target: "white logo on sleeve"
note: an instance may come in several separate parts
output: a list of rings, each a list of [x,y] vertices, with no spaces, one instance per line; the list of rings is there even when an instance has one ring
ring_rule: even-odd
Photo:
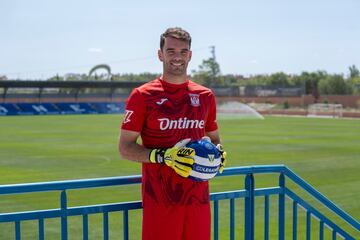
[[[162,105],[162,104],[169,99],[166,98],[161,98],[161,100],[155,103],[159,104],[157,105]]]
[[[134,111],[129,110],[125,110],[125,112],[123,124],[127,123],[131,121],[131,117]]]
[[[193,107],[197,107],[200,106],[200,101],[199,94],[189,94],[190,100],[191,100],[191,104]]]

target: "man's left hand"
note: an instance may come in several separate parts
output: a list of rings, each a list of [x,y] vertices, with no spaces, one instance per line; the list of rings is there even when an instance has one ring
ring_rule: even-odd
[[[226,152],[221,144],[217,144],[217,146],[216,146],[218,150],[221,154],[221,161],[219,171],[220,175],[222,173],[226,164],[226,157],[227,153]]]

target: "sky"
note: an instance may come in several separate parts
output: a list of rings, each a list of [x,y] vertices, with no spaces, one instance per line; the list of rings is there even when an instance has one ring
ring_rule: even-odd
[[[157,57],[160,35],[169,27],[177,26],[186,29],[192,36],[193,57],[189,65],[189,74],[193,70],[197,70],[202,61],[211,57],[210,46],[215,46],[215,54],[222,74],[239,74],[247,76],[257,74],[269,74],[281,71],[290,74],[299,74],[304,71],[324,70],[330,73],[341,73],[348,76],[348,67],[354,64],[360,68],[360,0],[354,0],[228,0],[218,1],[190,0],[176,1],[104,0],[100,1],[86,0],[0,0],[0,76],[5,75],[10,79],[45,79],[57,74],[62,75],[69,73],[88,73],[91,68],[98,64],[109,64],[113,73],[140,73],[145,72],[162,73],[162,66]]]

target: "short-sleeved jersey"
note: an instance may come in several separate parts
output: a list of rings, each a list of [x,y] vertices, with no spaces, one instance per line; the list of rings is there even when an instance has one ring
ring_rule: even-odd
[[[166,148],[174,146],[179,141],[186,138],[190,138],[194,140],[202,138],[206,132],[217,130],[216,115],[216,103],[215,98],[211,90],[189,80],[182,84],[172,84],[158,78],[139,87],[133,90],[127,101],[124,119],[122,125],[122,129],[139,132],[141,137],[143,146],[147,148]],[[197,182],[180,176],[172,169],[164,164],[143,163],[142,170],[142,186],[143,204],[179,205],[194,204],[201,204],[209,202],[209,191],[207,182]]]

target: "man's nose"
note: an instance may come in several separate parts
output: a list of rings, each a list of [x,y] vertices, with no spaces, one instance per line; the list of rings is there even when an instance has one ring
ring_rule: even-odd
[[[174,58],[182,58],[182,55],[180,51],[179,52],[175,52],[174,54]]]
[[[173,57],[174,60],[181,60],[182,58],[182,56],[180,52],[176,53],[175,53]]]

